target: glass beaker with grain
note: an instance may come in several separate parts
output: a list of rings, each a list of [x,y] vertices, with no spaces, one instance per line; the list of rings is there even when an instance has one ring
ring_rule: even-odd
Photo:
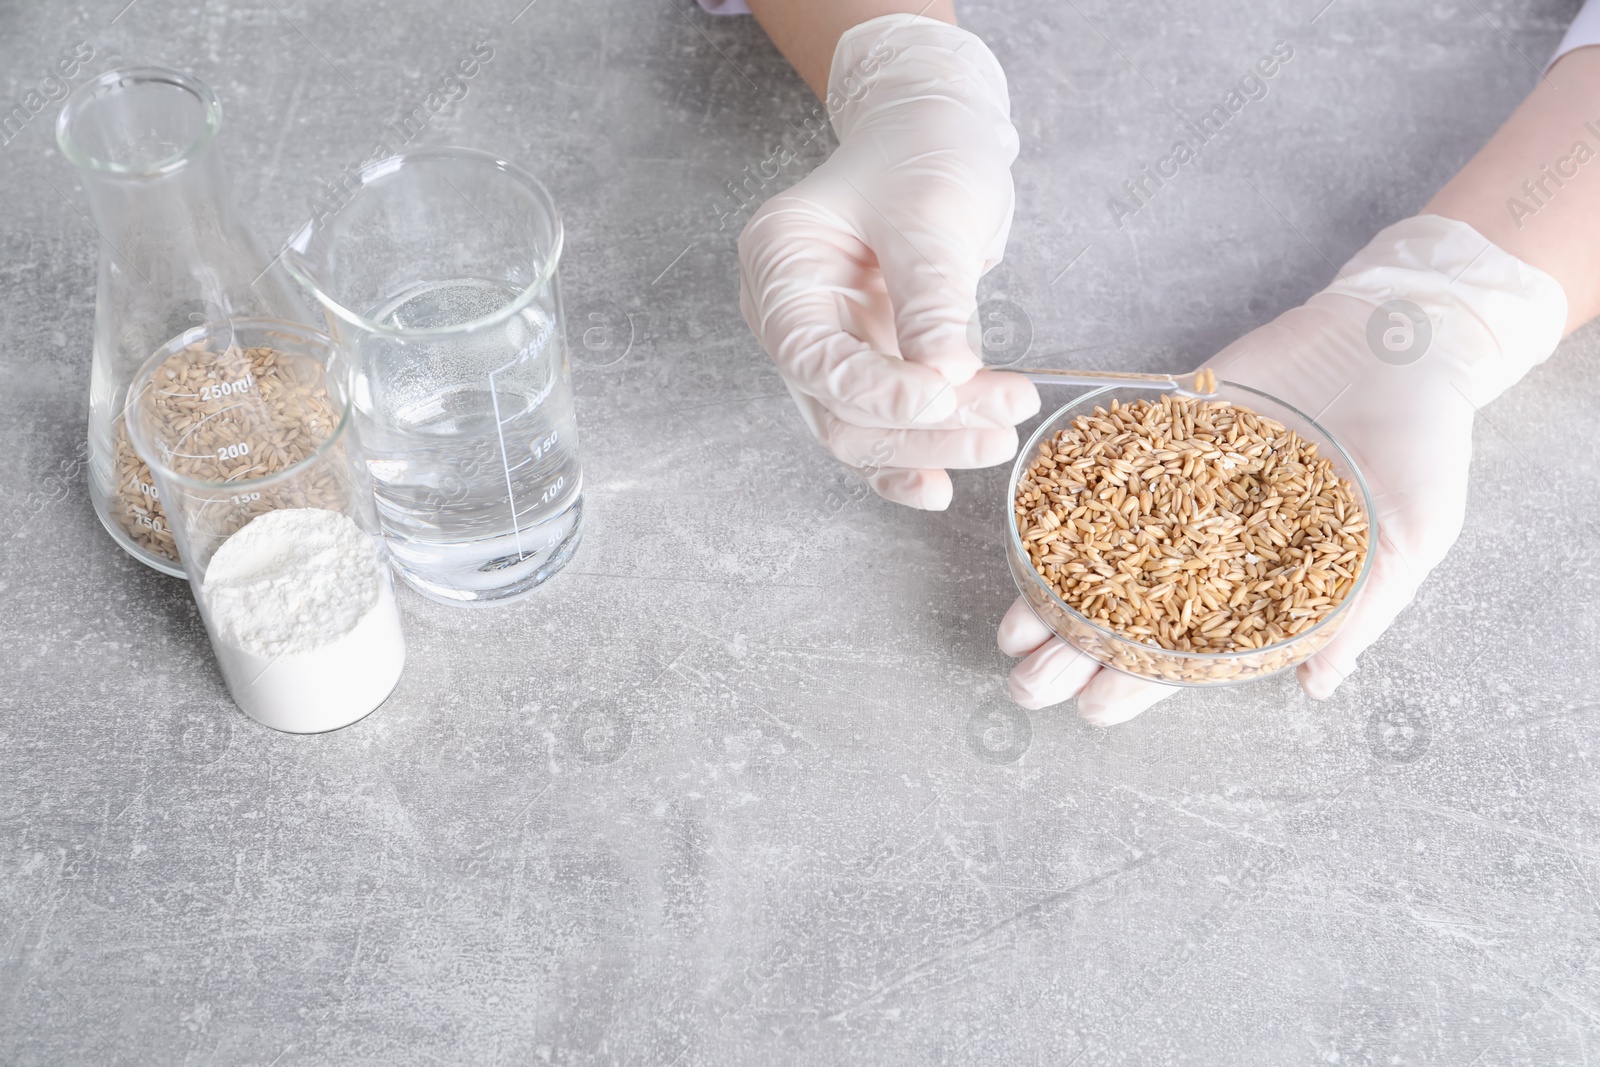
[[[245,713],[276,730],[305,733],[336,729],[363,717],[389,697],[403,669],[405,649],[395,597],[358,444],[349,432],[350,395],[330,337],[285,321],[236,319],[192,328],[157,349],[130,386],[126,415],[129,436],[153,475],[229,693]]]
[[[222,113],[214,92],[192,75],[156,66],[112,70],[80,86],[64,105],[55,127],[59,148],[74,166],[88,196],[94,227],[100,239],[88,426],[88,485],[95,512],[118,544],[140,561],[175,577],[183,575],[176,544],[154,480],[128,440],[123,413],[129,385],[138,370],[163,343],[202,323],[253,316],[300,321],[308,317],[305,305],[235,214],[215,144]]]
[[[443,147],[411,151],[367,165],[337,205],[306,224],[290,241],[283,258],[291,274],[325,307],[331,331],[350,355],[355,415],[392,560],[408,584],[445,603],[495,603],[527,594],[571,560],[581,537],[582,491],[574,400],[557,274],[563,236],[561,220],[546,189],[526,171],[486,152]]]

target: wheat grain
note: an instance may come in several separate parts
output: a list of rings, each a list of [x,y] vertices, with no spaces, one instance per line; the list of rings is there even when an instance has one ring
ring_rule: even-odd
[[[1253,650],[1305,634],[1338,609],[1351,591],[1368,550],[1368,526],[1358,494],[1313,443],[1273,420],[1226,401],[1164,396],[1157,401],[1116,402],[1077,418],[1046,442],[1018,482],[1014,504],[1018,534],[1034,571],[1059,598],[1093,624],[1155,648],[1184,653],[1229,653]],[[1207,677],[1227,677],[1208,666]]]
[[[152,376],[150,392],[135,399],[141,415],[152,420],[151,439],[170,445],[165,462],[174,472],[200,481],[221,482],[260,478],[298,464],[326,441],[339,419],[322,384],[324,369],[318,360],[269,347],[231,347],[218,354],[203,343],[188,346],[163,361]],[[135,543],[161,557],[178,562],[179,553],[149,467],[133,448],[123,418],[115,426],[113,517]],[[228,508],[216,517],[236,528],[260,513],[282,507],[340,507],[343,488],[320,480],[298,483],[293,479]],[[248,454],[229,455],[228,446],[249,445]]]

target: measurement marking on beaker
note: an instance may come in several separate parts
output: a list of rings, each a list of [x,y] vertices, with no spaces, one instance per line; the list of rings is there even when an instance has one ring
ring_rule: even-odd
[[[565,479],[564,475],[558,477],[555,484],[546,488],[540,497],[539,503],[543,504],[547,503],[556,498],[556,497],[564,487]]]
[[[190,454],[177,452],[169,448],[165,449],[164,454],[168,457],[184,458],[198,460],[215,460],[220,461],[228,459],[240,458],[249,454],[249,444],[246,440],[235,444],[219,447],[214,454]]]
[[[527,557],[522,545],[521,528],[515,498],[512,475],[512,468],[505,442],[495,375],[511,368],[523,361],[520,351],[515,359],[496,370],[489,372],[490,393],[496,425],[496,431],[501,453],[510,510],[513,518],[513,532],[519,560]]]
[[[228,396],[242,394],[251,390],[254,384],[253,374],[247,374],[244,378],[233,381],[225,381],[212,385],[202,386],[198,397],[203,401],[217,399]]]
[[[525,408],[515,411],[511,416],[498,420],[498,424],[502,426],[515,421],[524,416],[529,411],[537,408],[543,404],[549,395],[550,390],[544,390],[537,397],[529,398],[522,394],[529,402]],[[500,370],[507,369],[503,366]]]
[[[542,504],[535,504],[530,506],[525,512],[517,513],[517,517],[521,518],[523,514],[530,514],[539,509]]]

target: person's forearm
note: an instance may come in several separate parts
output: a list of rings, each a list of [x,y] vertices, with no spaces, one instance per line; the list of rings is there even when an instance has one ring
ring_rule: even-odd
[[[1564,55],[1493,137],[1422,210],[1466,223],[1504,250],[1551,275],[1564,288],[1568,301],[1567,333],[1600,314],[1600,47],[1587,47]]]
[[[835,48],[844,32],[854,26],[879,16],[902,13],[919,14],[952,24],[956,23],[953,0],[785,0],[746,0],[758,23],[819,99],[826,97],[829,72]]]

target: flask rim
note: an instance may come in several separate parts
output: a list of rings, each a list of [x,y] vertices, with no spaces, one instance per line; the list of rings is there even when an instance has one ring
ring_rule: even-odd
[[[161,66],[137,66],[110,70],[77,87],[62,108],[56,120],[56,137],[59,148],[68,160],[82,169],[122,178],[152,178],[170,174],[186,166],[203,152],[215,137],[221,126],[221,106],[213,90],[193,75]],[[133,166],[102,159],[85,149],[72,134],[72,128],[78,117],[89,104],[114,94],[153,83],[173,86],[189,94],[204,109],[204,127],[194,140],[180,151],[164,158]]]

